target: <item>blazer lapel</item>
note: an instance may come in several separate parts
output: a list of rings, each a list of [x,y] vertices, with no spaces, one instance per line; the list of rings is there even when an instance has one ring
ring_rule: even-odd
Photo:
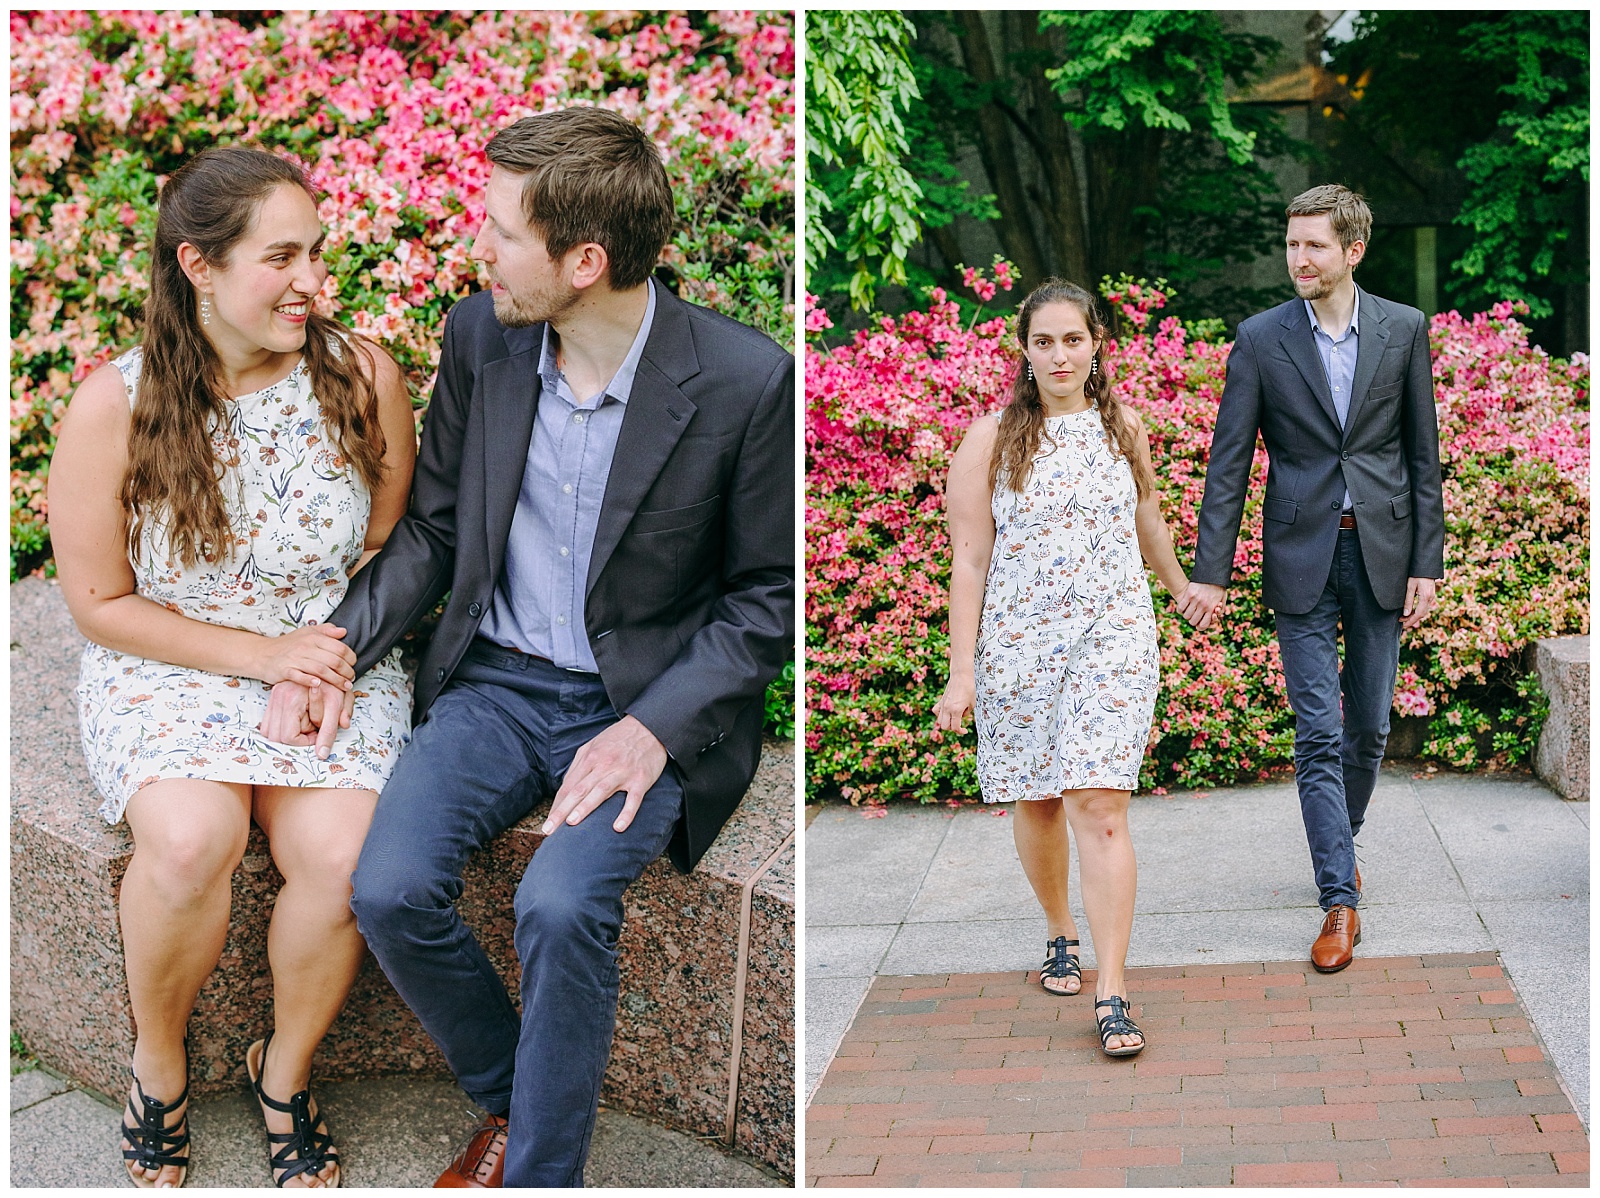
[[[697,409],[678,386],[700,371],[686,306],[663,287],[657,287],[655,315],[627,404],[604,494],[590,559],[585,595],[590,592],[626,528],[656,480]]]
[[[484,409],[485,524],[490,580],[498,581],[528,455],[541,386],[538,369],[545,325],[541,323],[525,328],[504,330],[504,338],[512,354],[484,365],[480,378]]]
[[[1336,430],[1340,425],[1327,379],[1313,336],[1304,301],[1297,298],[1289,304],[1282,321],[1286,330],[1282,342],[1289,356],[1312,391],[1321,407]]]
[[[1359,292],[1360,323],[1356,367],[1352,383],[1351,398],[1343,441],[1347,441],[1366,398],[1390,334],[1387,316],[1371,296],[1363,290]]]

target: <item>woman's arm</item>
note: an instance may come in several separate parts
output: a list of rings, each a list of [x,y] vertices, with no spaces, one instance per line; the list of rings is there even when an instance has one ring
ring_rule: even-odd
[[[93,372],[76,391],[60,427],[47,482],[49,525],[61,589],[77,626],[89,640],[115,650],[181,666],[226,675],[257,678],[272,684],[290,678],[309,685],[319,680],[347,690],[354,676],[354,654],[339,642],[344,630],[323,625],[304,628],[273,638],[194,620],[135,594],[135,576],[128,558],[125,517],[119,493],[127,467],[131,415],[120,373],[110,364]]]
[[[401,371],[390,355],[375,343],[365,342],[359,345],[359,357],[366,365],[377,394],[379,423],[386,441],[384,456],[385,470],[383,481],[371,495],[371,507],[361,557],[351,573],[362,568],[380,550],[406,511],[416,462],[416,440],[413,408]]]
[[[946,691],[936,707],[937,727],[958,732],[975,702],[975,653],[985,588],[995,537],[988,469],[999,422],[986,415],[972,424],[953,458],[946,485],[946,508],[953,554],[949,602],[950,674]]]
[[[1161,512],[1159,492],[1153,489],[1139,499],[1136,511],[1136,527],[1142,557],[1146,564],[1155,571],[1162,584],[1174,598],[1182,595],[1189,581],[1175,556],[1170,530]],[[1147,477],[1156,478],[1152,467],[1148,439],[1142,419],[1136,410],[1125,406],[1123,411],[1135,430],[1136,451]]]

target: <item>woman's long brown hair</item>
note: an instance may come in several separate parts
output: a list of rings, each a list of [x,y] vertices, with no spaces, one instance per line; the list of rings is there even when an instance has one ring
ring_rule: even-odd
[[[279,186],[298,186],[315,202],[319,198],[300,166],[263,151],[230,146],[202,151],[172,175],[160,191],[150,290],[144,306],[143,361],[131,422],[127,470],[120,495],[128,520],[129,549],[137,556],[140,532],[146,520],[166,533],[166,549],[186,565],[229,558],[243,541],[231,526],[220,482],[226,470],[212,446],[212,430],[227,419],[220,359],[202,331],[197,312],[198,295],[178,263],[177,248],[187,241],[214,267],[225,269],[232,251],[251,228],[263,201]],[[371,490],[383,477],[385,441],[378,418],[376,390],[356,355],[370,359],[376,349],[308,307],[304,356],[313,389],[335,445]]]
[[[1081,313],[1096,346],[1094,361],[1097,367],[1085,384],[1084,393],[1097,410],[1110,447],[1128,461],[1141,499],[1153,490],[1156,482],[1139,458],[1135,431],[1116,398],[1102,350],[1110,330],[1093,297],[1084,289],[1068,281],[1050,277],[1029,293],[1018,311],[1017,332],[1025,357],[1013,383],[1011,399],[1000,416],[999,431],[993,448],[989,470],[990,491],[1002,484],[1019,494],[1026,485],[1045,430],[1046,411],[1036,381],[1028,375],[1026,353],[1032,320],[1039,309],[1050,304],[1069,303]]]

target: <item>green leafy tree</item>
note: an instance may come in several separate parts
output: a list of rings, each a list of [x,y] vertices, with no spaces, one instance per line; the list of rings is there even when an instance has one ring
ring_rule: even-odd
[[[806,24],[807,83],[806,88],[807,217],[805,238],[808,266],[816,267],[840,244],[826,217],[835,211],[844,214],[843,254],[852,269],[847,288],[853,307],[868,308],[878,282],[905,283],[905,256],[920,234],[918,205],[924,194],[903,163],[909,148],[903,115],[919,95],[906,48],[916,32],[907,18],[894,11],[823,11],[809,12]]]
[[[1465,57],[1478,64],[1515,62],[1515,77],[1497,90],[1510,101],[1499,119],[1497,136],[1469,148],[1458,163],[1472,185],[1456,222],[1471,229],[1474,240],[1464,256],[1452,265],[1460,273],[1450,286],[1462,304],[1475,305],[1508,298],[1525,300],[1536,317],[1553,311],[1539,283],[1586,284],[1588,275],[1585,223],[1588,207],[1589,157],[1589,14],[1582,10],[1539,12],[1513,10],[1468,27]]]
[[[975,146],[994,194],[993,231],[1026,287],[1053,273],[1086,281],[1127,272],[1168,277],[1202,304],[1246,312],[1270,297],[1228,284],[1229,268],[1272,248],[1282,229],[1277,184],[1264,164],[1270,157],[1305,152],[1269,110],[1227,105],[1226,88],[1252,79],[1276,42],[1226,28],[1214,13],[1115,11],[1039,13],[964,11],[920,14],[913,63],[928,100],[921,108],[931,128],[911,168],[921,182],[922,155],[952,160],[960,147]],[[930,227],[926,234],[948,264],[962,257],[954,236]]]

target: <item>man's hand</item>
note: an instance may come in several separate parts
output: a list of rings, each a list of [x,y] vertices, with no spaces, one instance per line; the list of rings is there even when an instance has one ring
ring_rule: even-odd
[[[1408,579],[1407,590],[1403,612],[1402,629],[1411,630],[1422,622],[1434,604],[1436,597],[1436,583],[1434,579],[1413,577]]]
[[[630,715],[601,732],[578,750],[557,793],[541,832],[548,835],[561,823],[575,825],[618,791],[625,792],[624,807],[612,826],[619,833],[629,827],[648,789],[657,781],[666,766],[668,755],[663,745],[643,724]]]
[[[327,759],[339,728],[349,728],[355,698],[354,691],[342,691],[340,703],[323,703],[328,687],[307,687],[295,682],[283,681],[274,685],[270,694],[268,708],[258,730],[272,742],[294,746],[317,745],[318,758]]]
[[[1220,613],[1226,594],[1226,588],[1214,585],[1190,581],[1176,599],[1179,613],[1194,626],[1197,631],[1204,631],[1216,620],[1220,620]]]

